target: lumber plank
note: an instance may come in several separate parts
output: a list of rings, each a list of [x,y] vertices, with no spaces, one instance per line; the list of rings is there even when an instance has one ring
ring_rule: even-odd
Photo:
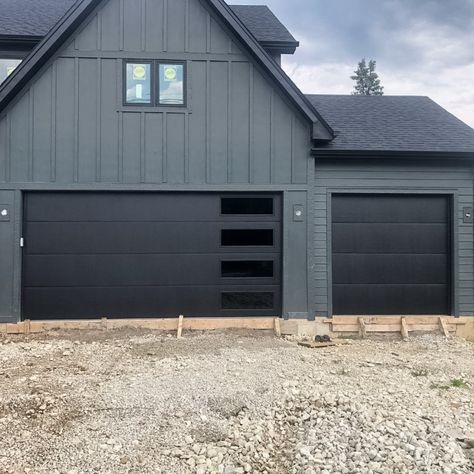
[[[446,323],[442,317],[440,317],[439,320],[439,325],[442,332],[446,338],[449,338],[450,336],[448,328]]]
[[[274,329],[276,337],[281,337],[281,329],[280,320],[279,318],[275,318],[274,323]]]
[[[405,318],[401,318],[401,333],[402,337],[404,340],[408,340],[409,338],[409,331],[407,323]]]
[[[178,339],[182,339],[183,324],[184,316],[182,315],[180,315],[178,319],[177,336]]]
[[[359,334],[362,339],[365,339],[367,336],[366,326],[365,323],[364,318],[359,318],[358,323],[359,321]]]

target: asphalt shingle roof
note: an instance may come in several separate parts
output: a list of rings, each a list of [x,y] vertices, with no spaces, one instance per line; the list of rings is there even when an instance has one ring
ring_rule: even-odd
[[[255,37],[260,42],[288,42],[298,44],[296,40],[287,29],[267,6],[263,5],[229,5],[234,12]]]
[[[77,0],[0,0],[0,35],[45,36],[50,30]],[[238,5],[230,7],[259,42],[291,42],[297,44],[294,38],[267,6]]]
[[[348,151],[404,151],[427,152],[462,152],[474,153],[474,130],[429,98],[420,96],[363,96],[341,95],[308,95],[307,97],[336,133],[337,137],[324,148],[329,150]]]
[[[75,2],[77,0],[0,0],[0,35],[41,36],[46,35],[49,31]]]

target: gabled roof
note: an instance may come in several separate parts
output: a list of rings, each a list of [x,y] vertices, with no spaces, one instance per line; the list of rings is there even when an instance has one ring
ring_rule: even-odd
[[[227,4],[222,0],[207,0],[211,8],[241,41],[243,46],[250,54],[267,72],[277,83],[286,95],[313,124],[313,139],[321,141],[327,141],[333,138],[333,131],[309,101],[282,69],[270,56]],[[27,57],[9,78],[0,85],[0,112],[14,98],[38,71],[58,50],[88,16],[103,0],[78,0],[49,32],[38,45]]]
[[[277,49],[289,53],[294,53],[299,43],[268,7],[263,5],[230,5],[231,10],[236,14],[255,37],[265,48],[272,49]]]
[[[0,36],[24,36],[40,38],[45,36],[77,0],[0,0]],[[271,45],[289,46],[295,49],[299,44],[280,21],[267,6],[239,5],[231,7],[245,25],[254,35],[259,42]]]
[[[330,143],[320,149],[335,152],[352,151],[414,152],[465,153],[474,154],[474,130],[426,96],[363,96],[341,95],[308,95],[309,100],[328,121],[336,134],[336,138]]]

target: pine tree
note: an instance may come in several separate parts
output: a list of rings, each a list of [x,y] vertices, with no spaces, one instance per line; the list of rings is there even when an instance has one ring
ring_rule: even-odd
[[[376,60],[369,60],[368,66],[365,57],[358,64],[358,68],[355,72],[355,74],[350,78],[356,82],[352,95],[380,96],[384,94],[384,87],[381,86],[381,82],[378,75],[375,71],[376,67]]]

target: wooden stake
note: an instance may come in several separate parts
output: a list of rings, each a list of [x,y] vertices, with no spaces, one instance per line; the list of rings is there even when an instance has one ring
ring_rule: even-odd
[[[366,339],[367,335],[367,330],[365,322],[363,318],[359,318],[358,320],[359,324],[359,335],[362,339]]]
[[[280,338],[281,336],[281,331],[280,320],[279,318],[275,318],[274,323],[274,329],[276,337]]]
[[[439,317],[439,325],[442,332],[446,338],[449,338],[450,336],[449,331],[447,327],[446,323],[442,317]]]
[[[401,320],[401,334],[404,341],[408,340],[409,336],[409,331],[406,319],[402,317]]]
[[[183,324],[184,316],[182,315],[180,315],[178,321],[177,338],[180,339],[182,338]]]

